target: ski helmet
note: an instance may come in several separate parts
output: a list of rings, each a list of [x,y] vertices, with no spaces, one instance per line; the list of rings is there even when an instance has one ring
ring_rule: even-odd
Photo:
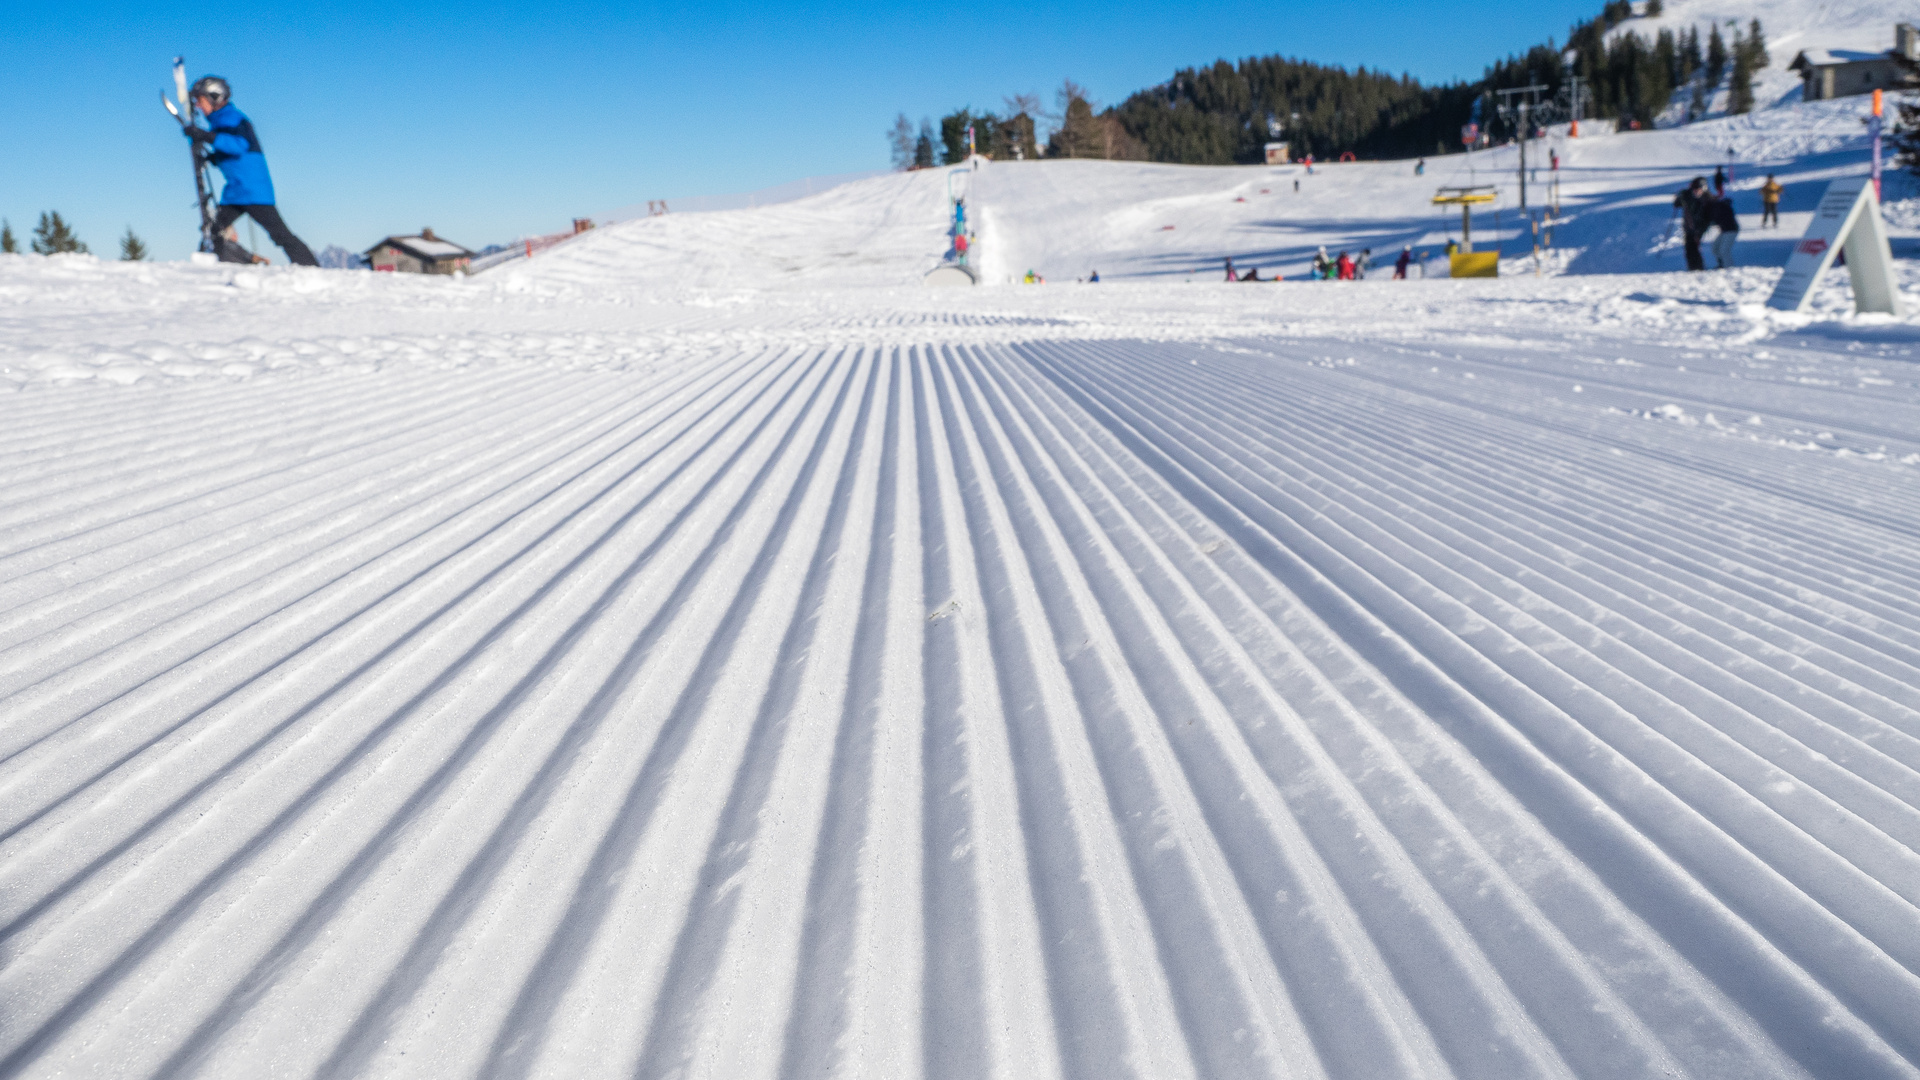
[[[229,85],[225,79],[218,76],[209,75],[201,78],[194,83],[191,89],[191,96],[196,97],[204,96],[210,99],[216,108],[223,106],[230,100],[231,93]]]

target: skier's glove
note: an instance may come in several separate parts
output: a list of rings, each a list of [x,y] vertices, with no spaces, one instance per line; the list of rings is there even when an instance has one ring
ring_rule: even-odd
[[[193,126],[182,126],[182,132],[190,139],[198,143],[211,144],[215,138],[215,134],[208,130]]]

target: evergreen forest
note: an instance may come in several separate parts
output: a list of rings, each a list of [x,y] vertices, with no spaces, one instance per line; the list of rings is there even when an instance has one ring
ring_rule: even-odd
[[[1550,41],[1491,64],[1480,80],[1427,86],[1414,78],[1361,67],[1354,70],[1276,55],[1179,70],[1159,86],[1136,92],[1115,106],[1100,108],[1084,88],[1068,81],[1046,109],[1035,95],[1008,97],[1001,112],[966,107],[915,127],[903,113],[888,134],[895,168],[920,168],[966,160],[970,126],[975,150],[998,160],[1050,157],[1088,157],[1193,164],[1258,163],[1269,141],[1285,140],[1296,160],[1310,154],[1316,159],[1405,157],[1458,151],[1466,125],[1476,124],[1485,138],[1503,140],[1519,133],[1519,114],[1502,106],[1501,90],[1537,86],[1535,123],[1569,118],[1577,79],[1583,116],[1648,127],[1677,100],[1696,119],[1717,89],[1728,90],[1728,112],[1744,113],[1754,106],[1752,74],[1770,63],[1761,24],[1696,27],[1648,36],[1633,31],[1631,0],[1609,0],[1596,18],[1575,24],[1564,47]],[[1662,0],[1646,0],[1645,15],[1659,15]]]

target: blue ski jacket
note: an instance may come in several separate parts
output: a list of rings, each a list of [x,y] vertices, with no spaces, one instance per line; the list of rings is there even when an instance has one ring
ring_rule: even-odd
[[[220,169],[224,182],[219,202],[223,205],[273,205],[275,201],[272,183],[264,155],[250,120],[230,102],[206,117],[214,136],[208,160]]]

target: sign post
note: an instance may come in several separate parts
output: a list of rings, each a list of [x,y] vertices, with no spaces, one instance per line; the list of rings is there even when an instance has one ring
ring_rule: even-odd
[[[1804,311],[1814,284],[1844,250],[1857,312],[1882,312],[1899,316],[1901,311],[1889,242],[1882,220],[1873,176],[1856,176],[1833,181],[1826,190],[1804,237],[1795,247],[1767,306],[1781,310]]]

